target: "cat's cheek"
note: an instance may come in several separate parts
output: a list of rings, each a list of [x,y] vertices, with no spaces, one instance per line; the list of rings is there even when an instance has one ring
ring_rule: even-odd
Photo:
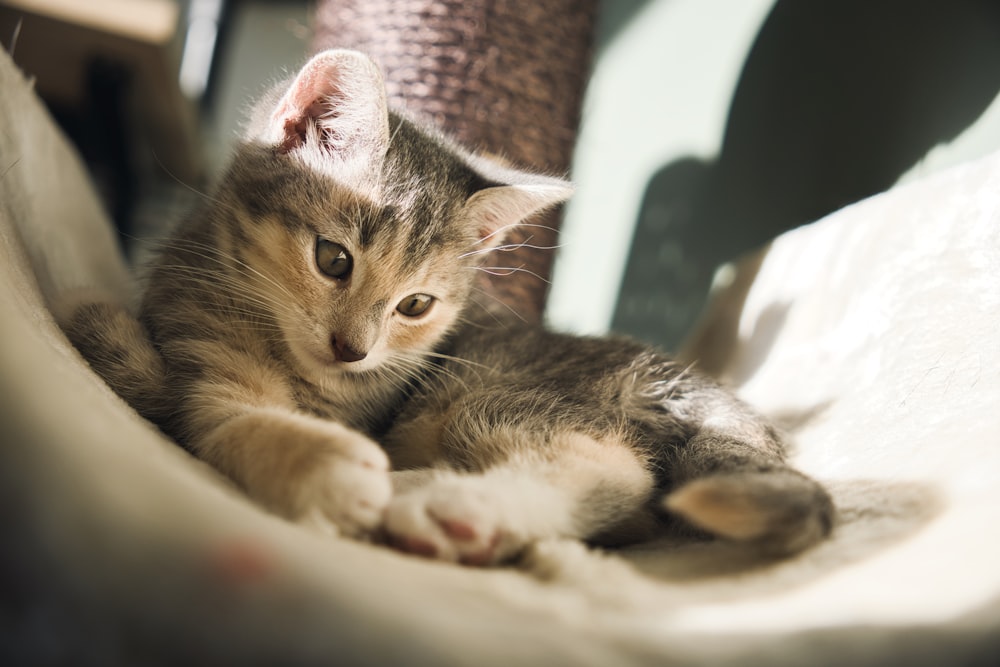
[[[402,316],[398,316],[393,324],[386,346],[392,351],[399,352],[426,352],[435,347],[454,326],[458,313],[454,308],[440,304],[435,304],[434,311],[423,318],[407,321]]]

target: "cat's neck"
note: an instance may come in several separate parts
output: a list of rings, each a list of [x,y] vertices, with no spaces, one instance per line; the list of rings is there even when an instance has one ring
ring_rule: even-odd
[[[410,383],[400,381],[398,376],[376,371],[361,373],[344,372],[330,375],[321,382],[314,382],[292,371],[289,380],[293,395],[300,408],[306,412],[327,419],[333,419],[366,433],[373,434],[385,428],[409,393]]]

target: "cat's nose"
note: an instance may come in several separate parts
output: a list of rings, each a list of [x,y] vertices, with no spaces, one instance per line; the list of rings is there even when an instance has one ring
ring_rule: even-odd
[[[360,351],[355,349],[335,335],[331,337],[331,343],[336,359],[343,362],[354,362],[362,360],[367,357],[367,351]]]

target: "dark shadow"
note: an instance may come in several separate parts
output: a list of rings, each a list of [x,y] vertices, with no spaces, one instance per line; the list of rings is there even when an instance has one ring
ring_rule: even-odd
[[[600,2],[596,30],[595,48],[599,52],[605,49],[651,0],[615,0],[611,2]]]
[[[669,164],[655,175],[649,185],[636,226],[633,243],[612,325],[613,329],[673,349],[697,318],[703,304],[701,299],[693,299],[692,295],[706,291],[718,262],[706,260],[706,254],[716,257],[714,249],[705,246],[700,217],[702,204],[712,171],[711,164],[692,158]]]
[[[714,268],[783,232],[887,188],[937,144],[951,140],[974,122],[1000,92],[1000,4],[992,0],[956,0],[947,4],[930,0],[777,0],[749,54],[732,100],[718,161],[695,171],[689,158],[663,167],[648,183],[612,327],[674,350],[695,320],[703,304]]]

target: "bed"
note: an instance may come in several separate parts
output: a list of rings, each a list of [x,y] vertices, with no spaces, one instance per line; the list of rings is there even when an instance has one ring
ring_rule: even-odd
[[[488,570],[440,564],[364,543],[319,537],[259,510],[206,466],[188,456],[117,398],[87,366],[57,328],[49,308],[73,289],[121,290],[128,280],[114,234],[78,159],[7,55],[0,54],[0,343],[0,512],[3,664],[103,664],[602,665],[987,664],[1000,658],[1000,397],[1000,155],[994,155],[873,197],[775,239],[764,250],[719,272],[712,303],[685,350],[791,433],[795,464],[830,486],[839,510],[832,539],[793,558],[774,561],[722,542],[652,542],[609,553],[558,540],[535,545],[516,567]]]

